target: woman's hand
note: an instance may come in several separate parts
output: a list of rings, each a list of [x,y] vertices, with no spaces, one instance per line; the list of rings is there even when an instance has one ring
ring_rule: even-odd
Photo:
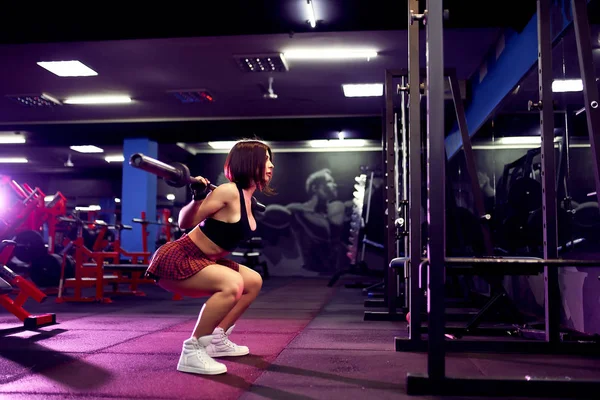
[[[209,186],[211,181],[201,176],[191,178],[193,183],[190,184],[190,188],[192,191],[194,200],[197,201],[205,199],[210,191]]]

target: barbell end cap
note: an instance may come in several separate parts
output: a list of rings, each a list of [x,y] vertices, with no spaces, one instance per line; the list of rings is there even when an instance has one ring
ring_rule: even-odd
[[[143,154],[139,153],[135,153],[130,156],[129,164],[135,167],[139,166],[140,163],[143,158]]]

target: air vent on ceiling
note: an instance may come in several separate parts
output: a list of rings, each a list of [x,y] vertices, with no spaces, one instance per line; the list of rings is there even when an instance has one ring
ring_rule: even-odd
[[[215,100],[213,95],[208,91],[204,89],[194,89],[190,90],[179,90],[167,92],[172,95],[183,104],[204,103],[213,103]]]
[[[7,95],[6,97],[18,103],[26,106],[35,107],[50,107],[58,105],[61,105],[61,102],[53,97],[47,94],[31,94],[27,95]]]
[[[242,71],[247,72],[285,72],[289,69],[282,53],[274,53],[272,54],[237,55],[234,57]]]

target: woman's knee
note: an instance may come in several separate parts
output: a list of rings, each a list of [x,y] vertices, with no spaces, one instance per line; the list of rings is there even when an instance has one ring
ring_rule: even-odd
[[[255,274],[253,274],[252,282],[251,284],[253,289],[258,292],[262,288],[263,282],[262,276],[257,272],[255,271],[254,270]]]
[[[247,293],[255,293],[259,292],[262,287],[263,280],[260,274],[254,270],[246,267],[242,274],[244,282],[244,291]]]
[[[236,301],[241,297],[244,291],[244,282],[241,276],[238,274],[234,277],[230,277],[223,283],[220,291],[225,295],[229,295],[234,297]]]

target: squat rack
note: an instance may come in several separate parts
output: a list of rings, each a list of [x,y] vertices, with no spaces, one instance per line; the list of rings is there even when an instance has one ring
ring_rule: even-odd
[[[539,101],[531,105],[540,112],[542,166],[544,259],[506,258],[499,257],[479,258],[446,258],[445,253],[445,175],[444,106],[443,25],[444,13],[442,2],[438,0],[427,0],[426,13],[419,15],[419,0],[408,0],[409,28],[409,125],[409,186],[409,224],[410,254],[407,260],[410,264],[410,296],[411,326],[420,326],[421,297],[419,287],[420,270],[424,265],[427,269],[428,353],[426,374],[407,373],[407,393],[411,395],[478,395],[568,397],[588,396],[587,391],[599,393],[600,381],[527,376],[521,378],[477,377],[450,377],[446,376],[445,351],[464,346],[451,346],[462,342],[445,342],[445,325],[444,279],[446,266],[473,264],[505,269],[512,267],[535,265],[543,269],[545,281],[545,344],[560,347],[559,317],[558,268],[572,265],[585,266],[599,266],[600,261],[559,260],[557,250],[557,226],[553,104],[551,91],[552,73],[551,0],[537,0]],[[593,160],[596,190],[600,194],[600,115],[598,91],[595,80],[586,0],[571,0],[580,69],[582,78],[587,122]],[[426,58],[427,134],[426,139],[427,213],[429,237],[426,259],[422,259],[421,250],[420,208],[421,204],[420,83],[418,28],[414,22],[426,18]],[[395,200],[389,195],[393,187],[388,178],[388,235],[394,230],[390,220],[397,207]],[[390,109],[386,113],[386,139],[391,145],[394,132],[390,125]],[[388,238],[388,257],[391,256],[391,243],[395,235]],[[484,351],[488,342],[482,341],[478,347]],[[469,347],[470,351],[479,351],[474,347]],[[393,76],[388,70],[386,78]],[[532,346],[533,341],[523,345]]]

